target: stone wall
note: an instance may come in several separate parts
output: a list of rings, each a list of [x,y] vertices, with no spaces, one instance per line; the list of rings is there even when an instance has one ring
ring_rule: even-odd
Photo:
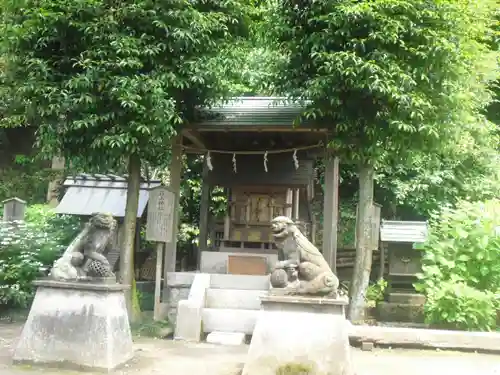
[[[177,309],[179,301],[187,299],[196,273],[192,272],[176,272],[167,274],[167,285],[163,292],[164,292],[164,296],[163,300],[167,309],[167,319],[171,324],[175,324],[177,315]]]

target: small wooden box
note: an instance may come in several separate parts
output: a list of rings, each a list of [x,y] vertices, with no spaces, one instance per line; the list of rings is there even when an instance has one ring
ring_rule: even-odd
[[[228,274],[245,275],[264,275],[264,276],[268,274],[267,266],[267,262],[265,257],[256,256],[230,255],[228,255],[228,263],[227,270]]]

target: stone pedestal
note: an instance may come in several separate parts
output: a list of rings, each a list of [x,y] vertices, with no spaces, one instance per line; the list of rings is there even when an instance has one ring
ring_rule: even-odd
[[[28,363],[39,365],[76,368],[82,370],[94,370],[109,371],[125,363],[133,357],[133,344],[125,302],[124,291],[129,287],[115,283],[95,282],[66,282],[50,280],[39,280],[34,283],[38,288],[27,320],[13,356],[14,363]]]
[[[262,308],[252,338],[247,360],[244,367],[242,375],[265,375],[288,374],[327,375],[353,375],[348,334],[348,325],[345,316],[345,307],[348,303],[347,299],[340,299],[309,297],[281,296],[270,295],[262,298]]]

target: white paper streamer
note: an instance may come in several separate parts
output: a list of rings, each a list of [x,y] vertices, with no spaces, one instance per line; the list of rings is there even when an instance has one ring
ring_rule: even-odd
[[[232,161],[233,165],[233,172],[236,173],[237,173],[236,155],[237,154],[233,153]]]
[[[268,160],[267,155],[268,157],[268,152],[266,151],[264,155],[264,166],[265,172],[268,172],[268,165],[267,167]]]
[[[295,167],[295,169],[298,169],[299,167],[299,162],[297,156],[297,150],[294,150],[293,156],[292,156]]]
[[[211,157],[210,151],[209,150],[206,157],[206,161],[208,169],[211,171],[213,170],[213,167]]]

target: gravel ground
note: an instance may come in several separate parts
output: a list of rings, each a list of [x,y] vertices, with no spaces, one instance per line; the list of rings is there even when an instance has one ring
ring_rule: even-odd
[[[162,340],[141,338],[136,341],[136,357],[128,366],[115,372],[116,375],[157,375],[169,374],[176,375],[236,375],[244,362],[248,346],[226,347],[207,344],[189,344],[167,340]],[[447,374],[460,375],[500,375],[500,355],[494,355],[440,351],[390,349],[376,349],[371,352],[365,352],[352,348],[353,361],[357,375],[443,375]],[[21,328],[21,324],[0,324],[0,375],[34,375],[38,374],[51,375],[61,374],[74,375],[79,373],[73,371],[52,369],[34,368],[27,366],[11,366],[11,355],[13,346]]]

